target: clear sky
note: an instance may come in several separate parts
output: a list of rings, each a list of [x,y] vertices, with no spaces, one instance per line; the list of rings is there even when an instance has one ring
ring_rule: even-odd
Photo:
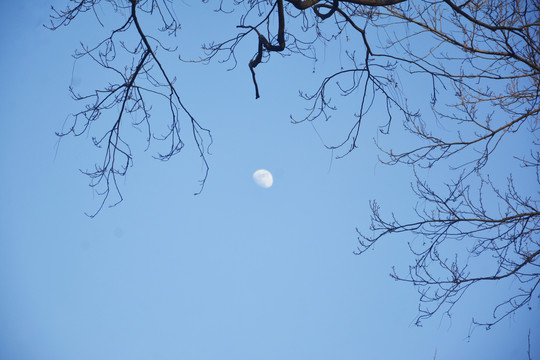
[[[377,152],[372,140],[376,135],[377,109],[363,126],[359,150],[334,162],[310,124],[291,125],[289,114],[301,115],[306,104],[298,98],[298,90],[312,90],[335,63],[322,51],[314,75],[312,60],[276,56],[257,70],[262,97],[256,101],[247,63],[255,48],[255,38],[239,49],[239,68],[229,72],[226,65],[181,63],[173,57],[165,63],[177,80],[185,104],[203,125],[212,130],[214,141],[209,158],[210,172],[204,191],[196,197],[202,164],[189,141],[185,152],[165,164],[153,159],[154,148],[144,152],[144,134],[136,141],[134,165],[120,184],[125,201],[113,208],[106,208],[93,219],[84,215],[100,205],[79,169],[90,169],[99,158],[88,137],[64,138],[58,147],[56,133],[69,113],[79,108],[68,95],[68,85],[82,86],[100,80],[70,57],[81,41],[92,43],[99,40],[98,26],[90,14],[71,26],[52,33],[41,26],[48,20],[50,1],[0,1],[2,51],[0,81],[0,202],[0,360],[284,359],[526,359],[527,335],[531,328],[533,358],[540,358],[540,335],[538,299],[533,310],[520,312],[488,331],[478,328],[467,342],[471,318],[490,314],[486,302],[509,290],[504,286],[481,287],[466,294],[449,319],[440,313],[417,328],[412,324],[419,304],[416,289],[388,277],[393,265],[405,270],[410,257],[406,250],[407,235],[386,240],[364,256],[355,256],[356,230],[369,228],[369,199],[377,199],[388,212],[407,213],[416,202],[409,188],[411,169],[377,165]],[[183,56],[197,58],[201,44],[232,34],[240,13],[226,16],[212,12],[215,6],[179,0],[175,6],[182,28],[178,42]],[[262,167],[274,175],[274,185],[266,190],[256,186],[251,174]],[[337,138],[350,120],[346,111],[325,129],[324,137]],[[62,8],[67,1],[57,0],[54,4]]]

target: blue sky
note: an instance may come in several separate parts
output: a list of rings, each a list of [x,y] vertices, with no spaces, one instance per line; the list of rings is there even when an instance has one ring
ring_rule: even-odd
[[[254,50],[255,38],[240,48],[238,69],[226,71],[227,65],[185,64],[170,58],[166,64],[176,77],[185,104],[203,125],[212,130],[214,141],[209,158],[210,173],[203,193],[194,197],[201,174],[200,160],[189,142],[185,152],[165,164],[153,159],[153,148],[144,153],[144,136],[135,147],[135,162],[120,186],[125,200],[117,207],[104,209],[93,220],[85,215],[100,205],[78,168],[91,168],[98,157],[88,138],[64,138],[58,147],[56,134],[68,114],[78,108],[68,95],[68,85],[99,81],[77,64],[72,78],[72,54],[81,40],[90,43],[99,40],[92,16],[52,33],[41,26],[48,21],[49,1],[0,2],[0,30],[4,40],[0,79],[1,104],[0,163],[2,170],[0,200],[0,358],[14,360],[163,359],[434,359],[469,359],[525,359],[528,330],[533,340],[532,355],[540,357],[538,310],[520,312],[489,331],[476,328],[470,341],[466,340],[472,316],[490,314],[485,303],[508,290],[507,285],[483,286],[469,292],[456,307],[451,320],[439,314],[419,327],[413,325],[419,299],[415,289],[388,277],[392,264],[404,270],[411,259],[406,247],[407,237],[388,239],[363,256],[352,255],[356,247],[356,227],[367,230],[370,215],[368,201],[375,198],[389,211],[406,214],[416,202],[409,189],[411,169],[378,165],[375,145],[377,110],[363,126],[359,149],[340,160],[333,160],[310,125],[292,125],[289,114],[301,114],[305,105],[298,97],[298,89],[314,89],[322,75],[332,70],[333,58],[319,61],[315,76],[310,60],[277,56],[257,69],[262,98],[255,100],[250,74],[246,65]],[[183,27],[179,39],[182,53],[197,58],[200,44],[232,32],[240,14],[225,16],[214,13],[212,5],[177,3],[176,11]],[[260,167],[272,171],[275,185],[265,190],[254,185],[251,174]],[[346,111],[337,115],[334,124],[325,127],[324,137],[339,138],[350,119]],[[201,31],[199,23],[217,21]],[[58,0],[53,3],[61,8],[66,2]],[[388,139],[399,144],[399,135]]]

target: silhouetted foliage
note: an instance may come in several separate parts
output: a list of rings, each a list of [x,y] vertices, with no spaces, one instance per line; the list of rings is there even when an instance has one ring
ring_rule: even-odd
[[[412,189],[419,200],[412,219],[407,221],[397,215],[383,216],[376,201],[371,202],[372,217],[370,231],[359,231],[359,255],[390,235],[409,240],[409,247],[415,259],[405,275],[396,270],[390,275],[396,279],[413,283],[421,293],[417,324],[439,312],[448,313],[470,287],[479,283],[508,281],[513,292],[493,309],[493,318],[477,323],[490,327],[520,309],[531,305],[540,285],[540,214],[539,210],[540,156],[538,148],[540,73],[540,5],[537,1],[517,0],[408,1],[402,0],[223,0],[215,2],[219,12],[240,11],[241,15],[237,35],[229,39],[218,39],[204,47],[205,54],[198,60],[206,64],[214,59],[249,64],[257,99],[261,93],[255,71],[275,53],[284,55],[299,54],[316,60],[318,47],[345,37],[355,41],[355,51],[345,53],[349,63],[322,79],[319,88],[312,93],[300,93],[311,106],[305,116],[292,122],[331,121],[331,114],[337,110],[331,95],[350,96],[359,106],[354,122],[341,143],[325,145],[343,156],[356,149],[362,123],[375,102],[385,103],[387,118],[380,124],[380,133],[389,133],[397,118],[413,141],[400,143],[397,150],[376,142],[382,152],[381,161],[387,165],[410,165],[417,179]],[[116,176],[125,174],[132,161],[129,146],[120,135],[121,124],[130,113],[142,113],[142,119],[137,124],[147,127],[148,143],[152,139],[150,109],[145,99],[148,94],[157,94],[170,104],[170,131],[159,139],[171,141],[170,151],[159,157],[165,161],[182,150],[181,124],[187,123],[206,169],[201,184],[207,178],[206,146],[211,140],[209,131],[200,125],[184,106],[167,69],[162,68],[156,49],[168,50],[158,39],[147,36],[138,20],[138,13],[149,13],[161,19],[163,36],[174,36],[180,26],[170,0],[108,0],[115,12],[125,11],[130,14],[126,21],[99,44],[83,48],[74,56],[92,58],[96,63],[116,74],[120,80],[88,95],[79,95],[72,91],[74,98],[88,104],[59,135],[81,135],[105,113],[112,113],[110,130],[93,143],[105,148],[104,163],[88,173],[106,200],[113,185],[117,191]],[[67,25],[81,13],[93,11],[98,1],[74,1],[63,11],[54,11],[51,29]],[[253,43],[253,59],[238,59],[235,50],[240,42]],[[408,101],[420,95],[432,111],[428,116]],[[139,41],[130,48],[120,38],[129,31],[136,33]],[[429,171],[444,172],[445,183],[429,181]],[[118,59],[118,50],[131,56],[131,60]],[[511,169],[519,169],[520,179],[514,179]],[[515,149],[515,143],[528,150]]]

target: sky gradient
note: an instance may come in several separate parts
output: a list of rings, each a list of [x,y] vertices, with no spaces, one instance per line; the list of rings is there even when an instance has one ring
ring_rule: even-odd
[[[471,318],[489,314],[491,300],[508,291],[505,285],[473,288],[454,309],[451,320],[439,313],[420,327],[413,326],[419,299],[415,289],[388,277],[393,265],[406,271],[410,259],[405,238],[389,238],[363,256],[355,256],[357,229],[369,228],[369,200],[378,199],[385,211],[408,214],[416,200],[410,190],[411,169],[379,165],[373,139],[377,136],[376,111],[372,113],[374,122],[363,125],[359,149],[340,160],[333,159],[310,124],[292,125],[289,115],[301,115],[306,104],[298,98],[298,89],[313,89],[336,61],[322,53],[316,66],[307,59],[274,57],[257,72],[262,97],[256,101],[247,62],[253,53],[254,39],[239,49],[239,67],[229,72],[227,64],[190,64],[168,59],[167,66],[175,76],[184,102],[201,123],[212,131],[214,141],[209,158],[210,172],[204,191],[196,196],[202,165],[190,141],[182,153],[169,162],[155,161],[153,148],[145,152],[144,136],[136,143],[134,165],[120,184],[124,202],[113,208],[104,208],[94,219],[84,215],[100,205],[88,186],[88,179],[77,170],[91,168],[99,156],[88,137],[65,137],[59,144],[56,135],[67,115],[81,107],[69,97],[68,85],[84,86],[106,78],[96,78],[70,56],[82,40],[91,43],[99,40],[98,25],[90,14],[69,27],[52,32],[41,26],[48,21],[49,1],[0,2],[0,31],[4,40],[0,79],[1,164],[0,200],[0,360],[217,359],[435,359],[526,359],[527,336],[530,329],[533,358],[540,358],[540,324],[537,298],[532,311],[521,311],[490,330],[476,329],[467,342]],[[185,2],[175,4],[182,27],[179,40],[182,54],[196,58],[201,44],[234,32],[240,13],[227,16],[213,12],[214,6]],[[272,172],[275,184],[266,190],[255,185],[251,174],[261,167]],[[324,127],[326,139],[340,138],[349,121],[345,111],[335,124]],[[53,4],[62,8],[66,2],[58,0]],[[201,29],[201,22],[214,24]],[[167,116],[157,111],[153,117]]]

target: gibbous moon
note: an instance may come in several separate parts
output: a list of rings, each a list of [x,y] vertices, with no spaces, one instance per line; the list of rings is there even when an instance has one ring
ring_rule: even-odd
[[[264,169],[256,170],[253,174],[253,178],[256,184],[261,187],[264,188],[268,188],[272,186],[273,182],[273,178],[272,174],[268,171]]]

